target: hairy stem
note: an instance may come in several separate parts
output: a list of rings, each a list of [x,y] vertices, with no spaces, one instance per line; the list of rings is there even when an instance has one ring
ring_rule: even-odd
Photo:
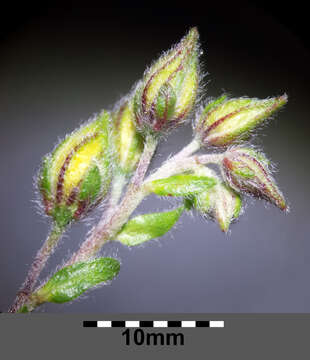
[[[182,156],[182,150],[180,153],[166,161],[164,164],[145,180],[144,183],[146,183],[158,179],[164,178],[180,173],[190,170],[194,168],[198,165],[208,164],[211,163],[218,164],[221,160],[223,156],[222,154],[212,154],[198,155],[189,157],[185,156]]]
[[[146,193],[141,186],[145,175],[155,151],[156,150],[157,142],[152,136],[147,136],[145,143],[144,150],[139,163],[125,194],[124,198],[121,202],[107,218],[104,213],[103,216],[99,222],[93,229],[90,236],[85,241],[77,252],[72,256],[67,265],[70,265],[76,262],[86,261],[94,256],[108,240],[116,234],[126,222],[131,214],[146,195]]]
[[[49,235],[41,248],[38,252],[28,272],[26,279],[23,284],[13,304],[9,310],[10,313],[15,313],[26,303],[30,296],[36,282],[50,255],[51,255],[63,233],[64,229],[54,224],[51,230]]]
[[[107,208],[104,214],[105,218],[109,217],[117,205],[122,194],[123,189],[126,184],[126,177],[125,175],[120,173],[115,175],[112,183],[112,187],[108,204]]]
[[[200,143],[194,138],[192,141],[179,152],[167,161],[174,160],[176,160],[187,157],[198,151],[200,147]]]

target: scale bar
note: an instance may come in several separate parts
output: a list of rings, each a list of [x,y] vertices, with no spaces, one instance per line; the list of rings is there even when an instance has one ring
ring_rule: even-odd
[[[224,320],[218,320],[214,321],[214,320],[207,321],[203,320],[185,321],[164,321],[166,320],[158,321],[122,321],[106,320],[102,321],[90,320],[92,321],[83,321],[83,327],[90,327],[111,328],[115,327],[122,328],[193,328],[197,327],[202,328],[202,327],[207,328],[224,328]]]

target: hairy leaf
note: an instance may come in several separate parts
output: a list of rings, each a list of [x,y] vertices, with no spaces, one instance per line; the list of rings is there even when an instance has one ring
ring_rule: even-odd
[[[88,262],[77,263],[63,268],[54,274],[45,285],[34,294],[36,296],[40,303],[47,302],[62,303],[71,301],[79,296],[88,289],[107,280],[111,280],[119,273],[120,265],[118,261],[112,258],[99,258]]]
[[[134,218],[128,221],[117,235],[116,239],[126,245],[131,246],[137,245],[149,240],[162,236],[172,228],[179,218],[184,210],[184,206],[183,206],[176,209],[169,211],[158,213],[154,213],[141,215]]]
[[[166,178],[152,181],[151,183],[147,185],[148,189],[152,192],[158,195],[165,196],[188,196],[196,194],[206,190],[210,188],[216,184],[216,180],[210,177],[204,176],[199,176],[188,174],[184,174],[180,175],[176,175]]]

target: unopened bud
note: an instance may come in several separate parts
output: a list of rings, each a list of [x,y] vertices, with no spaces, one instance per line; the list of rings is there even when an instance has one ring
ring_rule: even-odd
[[[241,210],[242,204],[241,198],[239,194],[222,182],[213,171],[207,168],[203,167],[201,171],[208,171],[209,176],[211,176],[217,179],[217,184],[213,187],[206,191],[202,192],[195,196],[194,203],[198,211],[216,221],[219,225],[222,231],[226,233],[227,232],[232,221],[238,218]]]
[[[286,210],[287,206],[284,198],[277,186],[268,168],[268,161],[264,156],[264,155],[250,148],[236,148],[229,149],[224,155],[222,165],[222,173],[225,180],[229,186],[240,192],[244,192],[257,197],[262,198],[274,204],[282,210]]]
[[[143,152],[144,144],[143,138],[141,134],[137,132],[131,101],[126,101],[122,104],[121,104],[113,114],[113,138],[114,142],[115,164],[118,170],[126,175],[132,173],[135,169],[142,153]]]
[[[109,166],[108,139],[109,113],[103,112],[97,119],[81,127],[66,137],[56,148],[53,152],[45,157],[38,178],[38,185],[42,198],[46,214],[52,217],[56,224],[60,227],[64,227],[73,220],[76,220],[87,213],[101,201],[107,191],[110,180]]]
[[[138,85],[135,91],[134,98],[134,111],[137,125],[140,130],[144,132],[160,133],[173,128],[184,122],[194,106],[197,93],[198,83],[198,39],[199,35],[196,28],[192,28],[186,36],[174,47],[155,62],[145,73],[143,78]]]
[[[201,113],[198,117],[194,130],[197,138],[203,146],[224,146],[238,142],[249,136],[251,131],[260,124],[277,110],[287,103],[287,95],[285,94],[279,97],[271,98],[262,100],[254,98],[253,99],[247,98],[227,99],[227,97],[223,96],[214,101],[210,102]]]

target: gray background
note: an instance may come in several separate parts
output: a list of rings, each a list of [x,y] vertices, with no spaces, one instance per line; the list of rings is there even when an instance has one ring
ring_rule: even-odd
[[[161,329],[145,328],[144,333],[182,333],[184,337],[184,346],[138,345],[126,346],[124,337],[120,334],[125,330],[121,328],[83,328],[82,324],[84,319],[108,319],[98,312],[90,315],[80,314],[34,314],[30,316],[24,315],[0,314],[0,332],[2,341],[1,352],[15,359],[28,355],[33,359],[41,359],[44,353],[44,359],[54,359],[59,357],[60,350],[62,356],[77,359],[84,359],[96,355],[99,359],[107,356],[119,359],[146,359],[158,359],[158,355],[163,359],[187,359],[194,354],[196,357],[221,359],[234,358],[259,360],[263,358],[290,359],[294,358],[307,359],[308,345],[309,314],[304,315],[283,314],[279,315],[229,314],[222,315],[192,314],[171,314],[165,317],[158,314],[109,314],[108,318],[113,320],[160,319],[190,320],[195,319],[216,320],[221,319],[225,320],[225,328],[185,328],[181,329],[171,328]],[[18,346],[15,345],[18,338]]]
[[[246,5],[223,12],[220,8],[211,9],[207,15],[193,8],[167,12],[149,12],[145,9],[70,8],[50,9],[28,19],[2,39],[0,63],[0,115],[1,191],[0,310],[6,311],[20,286],[35,254],[45,238],[49,225],[36,209],[33,179],[43,155],[52,149],[56,141],[103,108],[108,108],[131,88],[132,84],[141,77],[146,66],[164,50],[180,39],[190,26],[197,25],[201,36],[204,68],[209,74],[206,78],[208,96],[219,96],[224,90],[235,96],[265,97],[288,93],[289,103],[270,125],[259,132],[255,141],[277,165],[279,170],[275,176],[291,207],[291,212],[286,215],[276,208],[251,199],[246,202],[246,211],[232,227],[229,236],[222,234],[216,224],[208,222],[198,216],[183,215],[177,227],[163,238],[131,250],[117,243],[108,244],[103,251],[103,255],[116,256],[122,261],[120,275],[109,285],[91,292],[82,299],[66,305],[43,305],[38,312],[128,312],[209,312],[310,312],[309,260],[310,244],[308,234],[309,170],[308,166],[309,132],[309,54],[300,40],[271,16],[256,7]],[[90,226],[84,223],[73,225],[42,274],[42,279],[52,272],[56,265],[78,248]],[[191,140],[191,127],[187,126],[172,135],[159,146],[153,167],[159,165],[166,155],[174,153]],[[138,213],[170,208],[175,203],[150,197],[138,208]]]

